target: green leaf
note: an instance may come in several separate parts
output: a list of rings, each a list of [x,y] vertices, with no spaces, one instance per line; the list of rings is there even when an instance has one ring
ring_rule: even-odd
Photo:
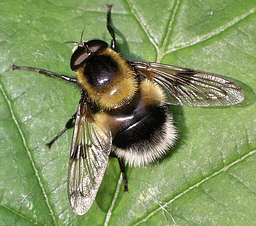
[[[72,44],[63,44],[67,41],[78,41],[84,27],[84,39],[101,38],[109,43],[111,39],[106,28],[106,1],[43,1],[19,0],[0,2],[1,33],[0,38],[0,86],[1,90],[0,99],[0,137],[0,195],[1,199],[0,212],[0,225],[7,225],[55,225],[69,224],[80,225],[131,225],[135,224],[156,225],[188,225],[192,224],[215,225],[256,225],[256,219],[256,168],[256,117],[255,99],[256,79],[256,4],[255,0],[178,1],[113,1],[112,23],[117,37],[119,51],[128,59],[155,61],[217,73],[233,79],[245,90],[246,100],[241,104],[229,107],[209,108],[170,107],[180,137],[176,145],[167,157],[153,164],[140,168],[128,168],[129,193],[124,193],[120,178],[120,170],[116,159],[111,159],[101,187],[92,208],[83,216],[75,215],[69,205],[66,189],[68,161],[72,131],[66,132],[49,150],[44,144],[49,141],[64,127],[67,120],[75,113],[80,95],[76,88],[64,82],[27,71],[10,71],[12,63],[42,68],[61,74],[73,75],[69,67]]]

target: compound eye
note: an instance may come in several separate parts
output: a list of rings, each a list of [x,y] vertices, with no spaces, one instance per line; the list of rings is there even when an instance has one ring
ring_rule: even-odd
[[[108,47],[108,44],[105,42],[101,40],[92,40],[85,43],[85,44],[92,53],[97,53],[103,50]]]
[[[71,58],[70,66],[72,71],[76,70],[78,68],[84,64],[88,57],[91,53],[87,51],[85,47],[78,47],[73,54]]]
[[[86,61],[91,54],[96,54],[108,47],[108,44],[105,42],[101,40],[90,40],[92,41],[85,42],[84,41],[83,46],[78,46],[78,47],[73,54],[71,58],[70,66],[72,71],[73,71],[82,66],[86,63]]]

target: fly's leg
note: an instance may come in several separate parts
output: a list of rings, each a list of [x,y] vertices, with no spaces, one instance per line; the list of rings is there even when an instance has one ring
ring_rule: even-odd
[[[128,181],[127,179],[125,167],[124,160],[122,157],[118,157],[113,150],[110,154],[110,157],[114,157],[119,159],[118,160],[122,176],[124,184],[124,192],[129,192],[128,185]]]
[[[50,77],[59,78],[71,83],[76,83],[77,85],[77,79],[75,77],[71,77],[66,75],[60,75],[46,70],[37,68],[29,67],[22,66],[12,65],[12,70],[25,70],[37,72],[41,74],[43,74]]]
[[[116,45],[115,34],[113,29],[111,25],[110,26],[111,14],[111,9],[113,5],[107,5],[107,28],[112,38],[111,43],[111,49],[115,51],[116,51]]]
[[[73,122],[76,116],[76,112],[68,121],[65,126],[65,128],[58,133],[49,143],[46,143],[47,147],[50,148],[51,148],[52,145],[64,132],[73,127]]]
[[[128,181],[126,176],[125,165],[123,159],[124,158],[118,158],[119,163],[123,179],[124,185],[124,192],[129,192],[128,187]]]
[[[46,70],[32,67],[28,67],[22,66],[12,65],[12,70],[25,70],[37,72],[41,74],[43,74],[50,77],[59,78],[68,82],[77,84],[77,80],[76,78],[64,75],[60,75]],[[73,122],[75,118],[76,114],[76,112],[68,121],[66,124],[64,129],[59,133],[48,143],[45,144],[50,148],[55,141],[67,130],[73,127]]]

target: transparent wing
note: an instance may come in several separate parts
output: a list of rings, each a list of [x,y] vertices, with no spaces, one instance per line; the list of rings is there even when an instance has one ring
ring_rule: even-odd
[[[215,106],[222,106],[233,105],[242,102],[244,99],[244,94],[242,89],[238,85],[226,78],[210,73],[169,65],[164,64],[147,62],[139,61],[127,61],[134,69],[137,73],[149,79],[153,80],[159,84],[167,91],[170,104],[175,105],[198,106],[202,107]]]
[[[75,213],[81,215],[85,214],[90,208],[94,201],[103,178],[108,162],[112,140],[110,130],[107,128],[101,128],[95,124],[91,113],[86,102],[81,99],[78,108],[76,116],[72,141],[68,173],[68,195],[71,206]]]

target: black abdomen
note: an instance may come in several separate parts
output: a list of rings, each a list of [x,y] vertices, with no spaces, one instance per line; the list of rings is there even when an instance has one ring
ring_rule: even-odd
[[[95,116],[96,121],[100,127],[105,126],[111,130],[113,147],[112,151],[115,156],[125,159],[126,163],[137,166],[143,165],[154,161],[158,158],[160,158],[167,153],[169,147],[173,145],[177,136],[176,130],[172,123],[172,117],[168,111],[168,108],[165,102],[165,94],[157,85],[146,79],[140,82],[140,89],[129,104],[124,105],[120,108],[109,111],[105,111],[98,112]]]
[[[167,110],[168,110],[166,106],[150,106],[143,109],[138,108],[129,115],[127,115],[121,119],[126,123],[123,123],[118,131],[114,137],[113,141],[113,145],[119,148],[124,149],[130,148],[131,146],[136,145],[144,144],[146,142],[152,141],[152,139],[156,139],[160,136],[156,136],[159,132],[165,123],[167,119]],[[155,140],[155,142],[161,142],[156,140]]]

